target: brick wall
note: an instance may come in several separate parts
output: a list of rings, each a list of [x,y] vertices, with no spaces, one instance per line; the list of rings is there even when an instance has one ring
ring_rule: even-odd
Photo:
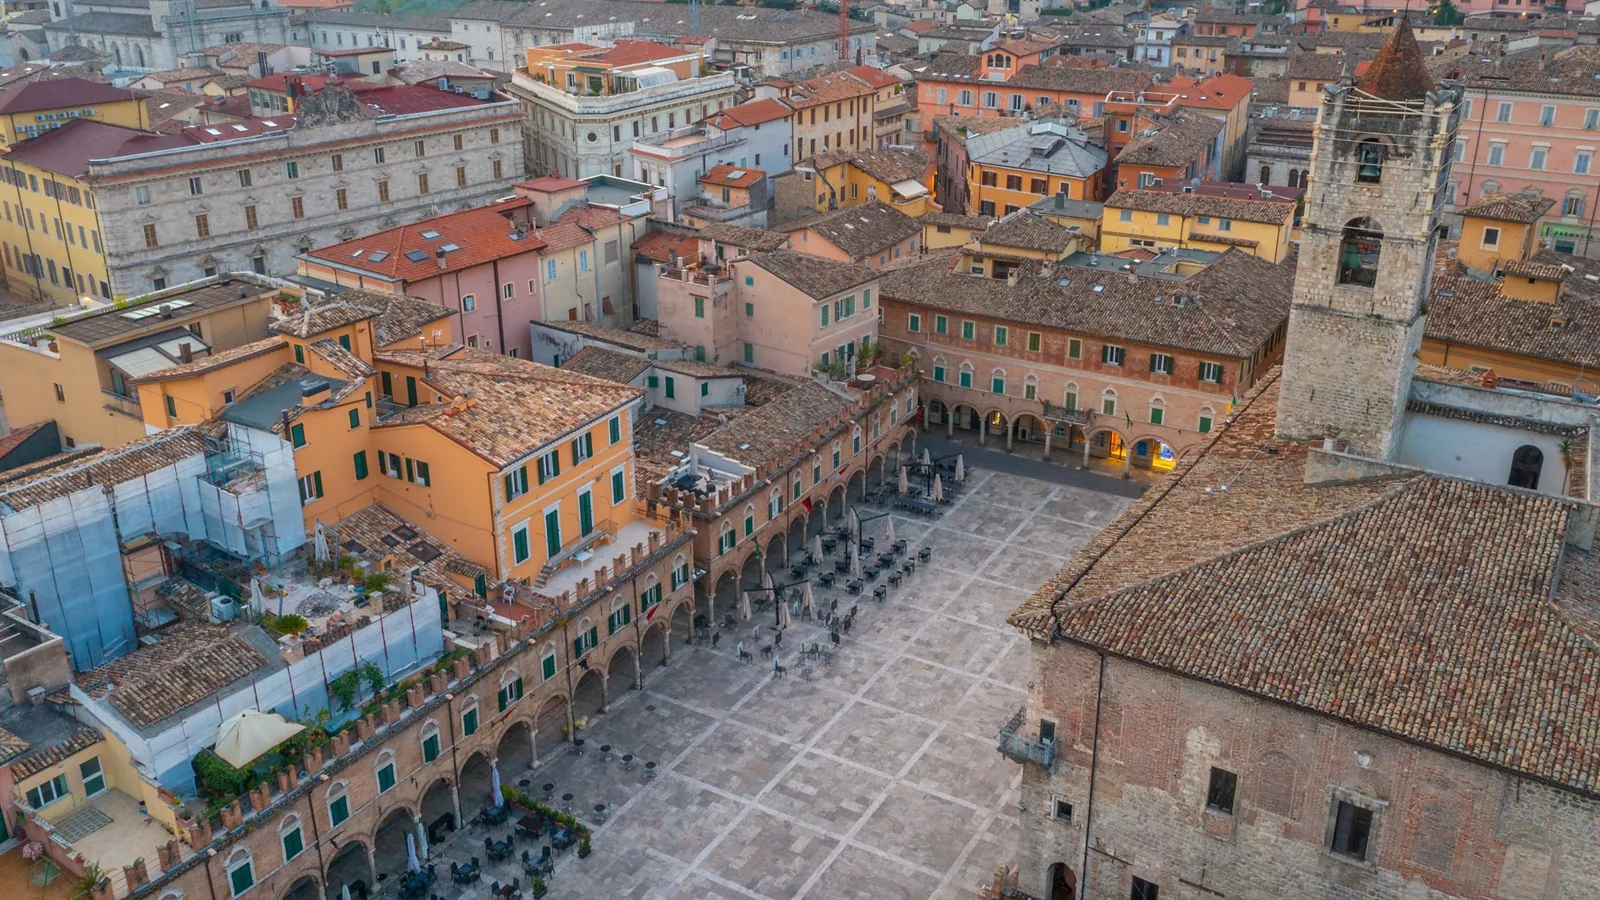
[[[1600,802],[1334,720],[1127,661],[1108,660],[1101,693],[1099,655],[1078,645],[1034,645],[1025,734],[1035,737],[1042,717],[1056,721],[1060,756],[1051,775],[1038,765],[1024,765],[1019,853],[1022,890],[1046,898],[1049,865],[1063,861],[1082,879],[1086,822],[1092,833],[1087,897],[1120,900],[1129,896],[1134,876],[1159,885],[1162,898],[1293,897],[1299,900],[1494,898],[1600,897]],[[1331,810],[1339,797],[1376,810],[1367,862],[1350,860],[1328,851]],[[1238,775],[1232,814],[1207,809],[1206,793],[1213,766]],[[1073,803],[1071,822],[1050,818],[1055,796]],[[1092,764],[1097,786],[1091,809],[1088,784]]]

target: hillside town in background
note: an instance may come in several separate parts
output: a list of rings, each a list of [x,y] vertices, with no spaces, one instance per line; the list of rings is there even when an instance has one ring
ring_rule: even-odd
[[[639,897],[1081,900],[1553,900],[1600,895],[1600,5],[1579,0],[1273,0],[1204,6],[1069,0],[824,1],[471,0],[412,13],[365,0],[9,0],[0,19],[0,896],[49,900],[490,900]]]

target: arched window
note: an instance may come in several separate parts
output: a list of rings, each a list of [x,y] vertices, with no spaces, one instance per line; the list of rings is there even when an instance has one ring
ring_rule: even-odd
[[[546,644],[542,649],[540,655],[541,679],[546,681],[554,677],[557,673],[557,661],[556,652],[553,644]]]
[[[1000,395],[1004,395],[1006,386],[1006,374],[1004,368],[996,367],[991,371],[991,392]]]
[[[1480,196],[1498,192],[1500,187],[1497,181],[1486,181],[1482,184],[1481,189]],[[1465,197],[1462,201],[1465,202]]]
[[[608,636],[615,634],[631,622],[631,607],[624,595],[619,592],[614,598],[607,618],[608,626]]]
[[[439,757],[441,750],[441,731],[436,721],[428,721],[420,731],[420,740],[424,764],[431,762]]]
[[[1078,409],[1079,397],[1079,390],[1078,385],[1074,382],[1069,382],[1064,386],[1063,404],[1068,412],[1074,412]]]
[[[1165,405],[1163,400],[1160,396],[1156,396],[1150,401],[1149,420],[1150,424],[1155,425],[1160,425],[1164,424]]]
[[[473,735],[479,728],[479,701],[475,694],[467,697],[463,705],[461,716],[462,733],[463,737]]]
[[[781,491],[777,489],[773,489],[769,494],[768,514],[769,520],[775,519],[780,515],[782,498]]]
[[[598,630],[589,619],[584,619],[579,624],[578,635],[574,640],[575,656],[581,657],[598,644]]]
[[[1357,181],[1361,183],[1380,183],[1387,149],[1380,140],[1369,138],[1360,142],[1355,149],[1354,156],[1357,167]]]
[[[815,486],[821,482],[823,465],[820,453],[814,456],[812,464],[812,485]]]
[[[297,857],[304,849],[304,837],[300,818],[296,813],[284,817],[279,826],[278,832],[283,853],[283,860],[287,862]]]
[[[384,793],[393,788],[396,782],[395,753],[391,750],[385,750],[379,753],[374,763],[374,767],[379,793]]]
[[[246,848],[239,848],[230,855],[226,864],[232,896],[240,897],[255,885],[252,856]]]
[[[842,459],[842,443],[836,440],[832,446],[832,459],[831,468],[836,470],[840,467]]]
[[[644,586],[640,594],[640,613],[645,614],[662,601],[663,593],[658,576],[653,573],[644,578]]]
[[[499,711],[503,712],[522,698],[524,691],[524,683],[518,667],[509,667],[500,675],[500,684],[497,694],[497,706]]]
[[[1542,470],[1543,454],[1538,447],[1531,445],[1523,445],[1514,451],[1507,484],[1511,486],[1533,490],[1537,490]]]
[[[1338,261],[1338,283],[1370,287],[1375,283],[1380,256],[1383,235],[1376,222],[1369,218],[1361,217],[1352,220],[1344,227]]]
[[[1197,427],[1197,431],[1202,434],[1208,433],[1212,430],[1215,414],[1213,409],[1209,404],[1201,408],[1198,416]]]
[[[137,67],[141,68],[145,68],[145,60],[143,51],[141,45],[135,45],[134,49]]]
[[[671,580],[672,590],[676,591],[688,583],[690,574],[687,559],[682,553],[674,558]],[[801,480],[798,472],[795,477],[795,486],[797,497],[799,492]]]
[[[339,781],[330,786],[326,794],[329,817],[332,826],[337,826],[349,818],[350,812],[349,800],[347,794],[347,782]]]
[[[721,527],[718,540],[718,554],[727,552],[732,549],[736,542],[736,533],[732,522],[725,520]]]
[[[1259,179],[1259,183],[1264,185],[1271,183],[1271,171],[1270,166],[1262,165],[1260,168]]]
[[[1108,388],[1102,392],[1101,411],[1102,414],[1108,416],[1115,416],[1117,409],[1117,396],[1115,390]]]
[[[1029,373],[1024,380],[1024,399],[1029,400],[1038,400],[1038,379],[1036,375]]]
[[[973,368],[971,363],[963,361],[960,366],[958,383],[960,387],[967,388],[971,388],[973,381]]]
[[[743,534],[747,537],[753,534],[755,522],[755,508],[753,504],[747,504],[744,510],[743,523]]]
[[[852,455],[860,455],[862,447],[862,432],[859,426],[853,428],[852,437]]]

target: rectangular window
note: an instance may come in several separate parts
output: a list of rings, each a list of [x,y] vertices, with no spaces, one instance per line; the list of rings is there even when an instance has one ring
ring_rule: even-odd
[[[665,376],[665,394],[666,398],[671,399],[675,398],[675,380],[673,376]]]
[[[705,297],[696,296],[693,298],[694,304],[694,314],[696,318],[705,318]],[[826,321],[822,324],[826,325]]]
[[[1489,149],[1488,159],[1487,164],[1491,166],[1503,166],[1506,144],[1499,142],[1492,142]]]
[[[520,564],[526,562],[531,555],[528,526],[524,523],[517,526],[512,530],[514,564]]]
[[[68,795],[68,783],[66,777],[63,773],[27,791],[27,798],[30,806],[37,810]]]
[[[1213,767],[1210,771],[1210,776],[1206,804],[1208,808],[1225,813],[1233,813],[1237,784],[1237,774],[1219,768]]]
[[[1114,397],[1104,397],[1102,400],[1102,415],[1114,416],[1116,412],[1116,401]]]
[[[1481,245],[1481,249],[1497,249],[1500,235],[1500,229],[1492,227],[1485,227],[1482,234]]]
[[[933,368],[933,378],[935,382],[944,382],[946,379],[945,373],[946,371],[944,366],[936,364]]]
[[[998,347],[1003,347],[1007,346],[1008,338],[1008,329],[1004,326],[997,325],[994,329],[994,344]]]
[[[1502,123],[1506,123],[1511,121],[1513,103],[1508,101],[1503,101],[1498,104],[1496,121]]]
[[[1030,352],[1040,352],[1042,347],[1042,335],[1038,332],[1028,332],[1027,337],[1027,350]]]
[[[1337,801],[1334,825],[1330,848],[1332,852],[1359,860],[1366,860],[1373,816],[1372,811],[1344,801]]]
[[[286,164],[286,174],[289,179],[297,179],[299,175],[298,161],[288,161]]]
[[[524,465],[514,472],[509,473],[503,476],[504,499],[508,502],[526,494],[528,489],[528,475],[527,466]]]
[[[475,706],[462,714],[462,732],[463,736],[470,736],[478,730],[478,709]]]
[[[343,171],[343,156],[339,153],[331,154],[331,163],[333,171]]]
[[[611,473],[611,501],[614,506],[623,503],[626,498],[626,487],[625,470],[620,469]]]
[[[551,653],[541,659],[541,672],[542,680],[548,680],[556,675],[557,667],[555,654]]]
[[[1220,383],[1223,378],[1223,365],[1209,362],[1201,362],[1198,367],[1199,378],[1202,382],[1213,383]]]
[[[106,790],[105,778],[99,757],[94,757],[80,764],[80,776],[84,789],[85,798],[92,798]]]
[[[1584,151],[1575,153],[1573,170],[1575,174],[1585,175],[1589,173],[1591,167],[1592,157],[1592,152]]]
[[[821,315],[820,325],[825,328],[830,324],[830,314],[831,308],[828,304],[824,303],[821,308],[820,317]]]
[[[173,396],[169,395],[164,398],[165,402],[167,416],[174,419],[177,418],[176,404]]]
[[[257,208],[254,204],[244,207],[246,226],[248,230],[256,230],[258,227]]]
[[[1209,433],[1212,426],[1212,416],[1206,415],[1201,415],[1198,420],[1198,424],[1197,431],[1202,434]]]
[[[377,770],[377,781],[380,794],[386,792],[394,787],[396,779],[394,763],[390,763]]]
[[[291,197],[292,215],[295,220],[303,219],[305,215],[303,201],[303,197]]]
[[[1543,170],[1545,167],[1549,149],[1541,147],[1536,147],[1531,150],[1529,166],[1530,170]]]
[[[1156,884],[1144,880],[1138,877],[1133,877],[1130,900],[1159,900],[1159,889]]]
[[[991,386],[992,393],[1002,395],[1005,393],[1005,380],[1000,377],[992,377]]]
[[[429,735],[423,739],[422,744],[423,758],[425,763],[431,762],[438,758],[440,754],[440,736],[436,733]]]
[[[574,466],[578,465],[593,456],[592,439],[591,434],[586,433],[570,441]]]
[[[197,239],[203,239],[209,237],[210,232],[209,227],[208,214],[199,214],[194,217]]]
[[[304,849],[302,828],[297,827],[283,834],[282,839],[283,856],[285,861],[289,861],[297,857]]]
[[[296,423],[291,428],[291,440],[293,447],[297,449],[305,446],[307,442],[305,436],[304,425],[301,423]]]
[[[417,176],[418,191],[420,195],[425,195],[429,193],[429,182],[427,173],[419,173]]]
[[[975,337],[975,323],[969,320],[963,320],[961,328],[961,336],[963,340],[973,340]]]
[[[1553,126],[1556,113],[1556,107],[1552,105],[1545,105],[1541,107],[1539,125],[1546,127]]]
[[[941,335],[947,334],[948,328],[947,318],[942,315],[936,315],[935,320],[935,333]]]
[[[381,180],[377,182],[378,196],[380,203],[386,203],[390,202],[389,184],[387,180]]]
[[[1109,365],[1120,366],[1124,363],[1125,349],[1119,346],[1106,344],[1102,346],[1102,363]]]
[[[608,436],[610,444],[615,444],[619,442],[621,438],[621,433],[620,416],[614,416],[608,420]]]
[[[542,485],[560,475],[560,460],[558,451],[552,450],[536,458],[537,482]]]
[[[967,369],[962,369],[958,375],[958,383],[960,387],[969,388],[972,386],[972,375],[971,371]]]
[[[1600,130],[1600,109],[1587,109],[1584,114],[1583,126],[1585,130]]]
[[[338,210],[343,211],[348,210],[348,196],[346,188],[338,188],[335,192],[336,206]]]
[[[244,170],[238,170],[237,174],[240,188],[248,188],[252,186],[253,180],[251,170],[246,169]]]
[[[1082,354],[1082,342],[1078,339],[1069,339],[1068,348],[1068,358],[1075,359],[1080,359]]]
[[[347,796],[341,795],[329,804],[329,816],[331,824],[337,826],[349,818],[349,805]]]
[[[497,694],[497,702],[499,711],[503,712],[513,704],[523,697],[523,683],[520,677],[500,688]]]
[[[1119,221],[1124,222],[1132,222],[1132,210],[1128,209],[1123,209],[1119,211]]]
[[[253,861],[247,857],[242,861],[236,864],[229,871],[230,886],[234,897],[238,897],[254,886],[253,868]]]
[[[907,327],[909,332],[916,333],[921,333],[921,316],[917,314],[909,314]]]
[[[353,456],[353,460],[355,479],[359,481],[368,477],[369,471],[366,450],[356,452]]]
[[[192,196],[198,196],[203,194],[203,185],[201,177],[191,177],[188,179],[189,189]]]
[[[1150,369],[1153,374],[1172,375],[1173,371],[1173,359],[1170,355],[1162,354],[1152,354],[1150,358]]]
[[[1159,425],[1163,424],[1164,418],[1164,409],[1161,407],[1151,407],[1149,414],[1149,422],[1153,425]]]
[[[143,235],[146,248],[157,248],[159,245],[155,223],[143,224]]]

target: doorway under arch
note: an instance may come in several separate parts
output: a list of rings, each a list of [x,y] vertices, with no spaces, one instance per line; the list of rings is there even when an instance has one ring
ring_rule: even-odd
[[[1064,863],[1058,862],[1050,867],[1046,888],[1046,900],[1073,900],[1076,896],[1076,882],[1075,875],[1071,868]]]

